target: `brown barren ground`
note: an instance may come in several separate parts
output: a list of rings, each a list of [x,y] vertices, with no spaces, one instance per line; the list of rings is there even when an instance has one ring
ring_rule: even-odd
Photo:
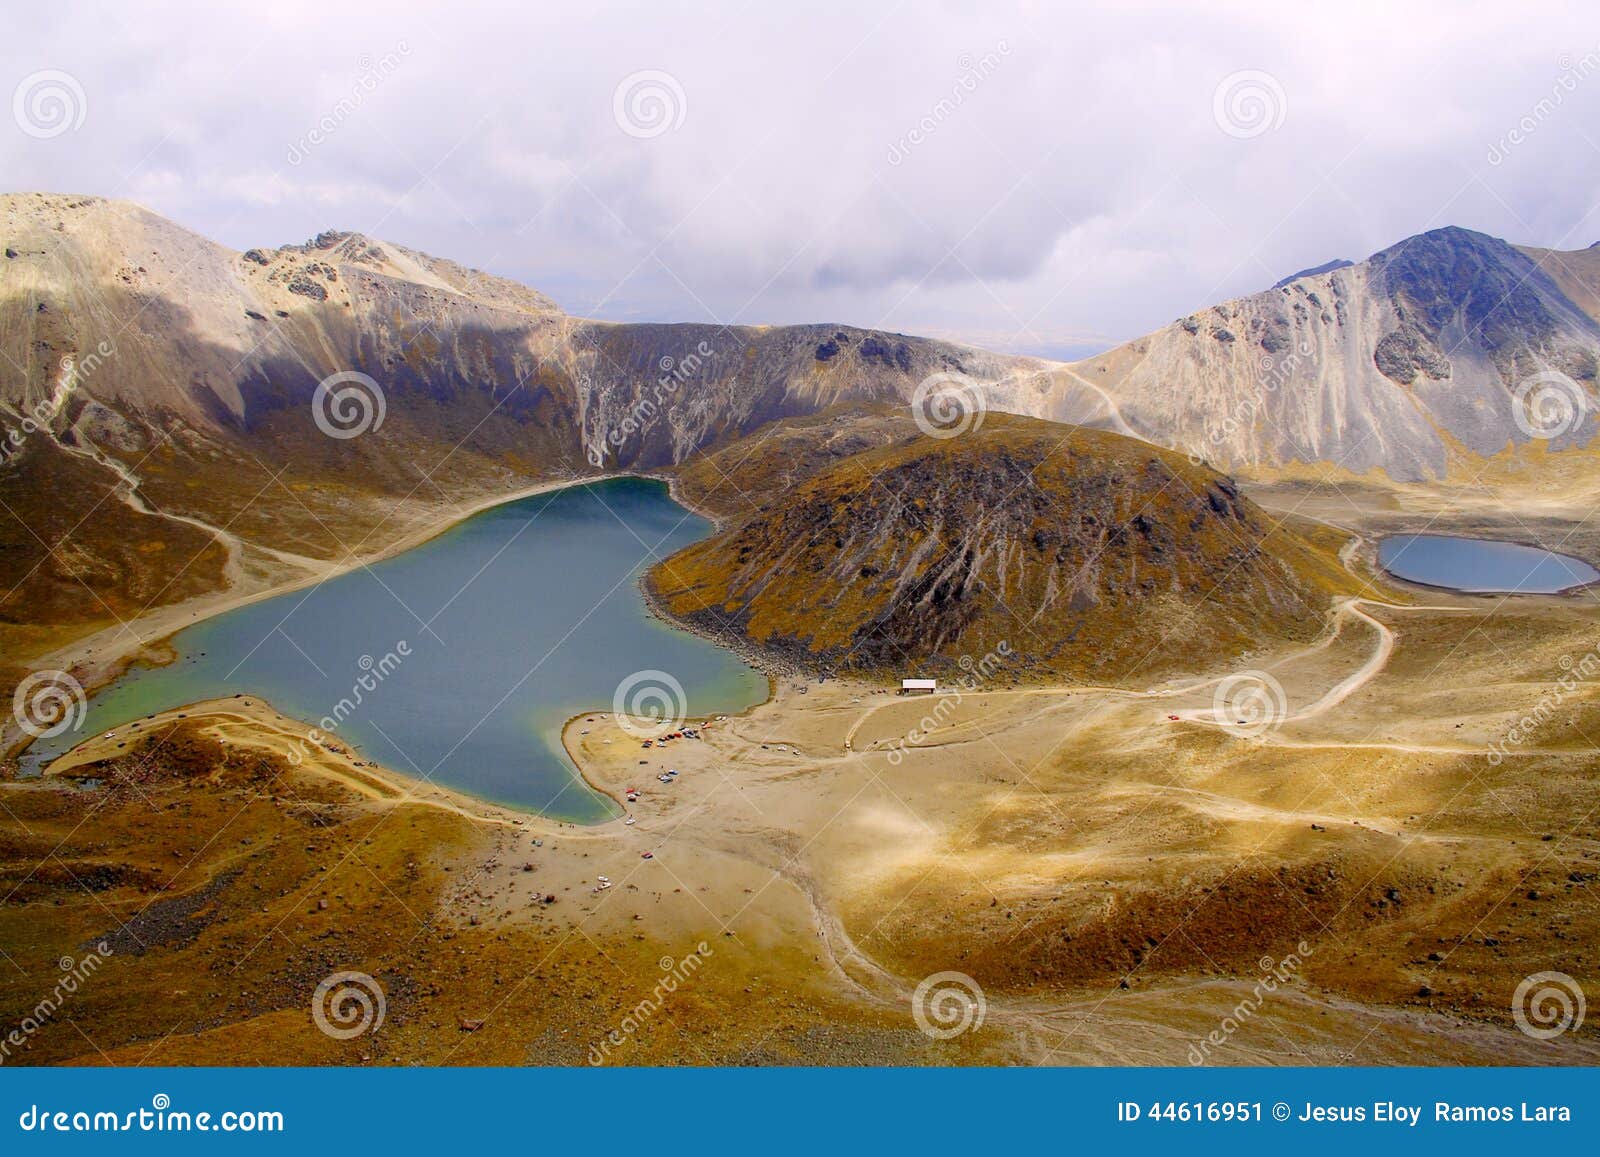
[[[1003,667],[975,686],[910,700],[877,683],[780,679],[769,703],[650,750],[605,712],[572,719],[564,741],[591,788],[624,799],[630,819],[582,829],[483,805],[334,750],[304,746],[304,728],[258,701],[224,700],[187,707],[82,746],[41,781],[0,781],[0,1029],[28,1025],[71,962],[106,948],[97,971],[5,1056],[6,1063],[1376,1063],[1596,1063],[1600,1040],[1592,1023],[1544,1042],[1517,1031],[1512,999],[1524,977],[1556,970],[1592,987],[1600,932],[1600,825],[1593,802],[1600,699],[1590,678],[1597,623],[1594,594],[1504,601],[1362,584],[1368,599],[1339,602],[1311,638],[1191,674],[1115,687],[1012,686]],[[1251,492],[1271,512],[1293,509],[1360,530],[1417,529],[1439,515],[1416,495],[1360,491],[1346,505],[1287,483]],[[370,974],[386,1000],[382,1027],[339,1041],[317,1029],[311,1007],[318,983],[344,970]],[[1282,687],[1282,723],[1255,735],[1215,702],[1224,679],[1249,665]],[[945,1040],[922,1032],[915,1014],[919,983],[951,971],[970,978],[953,1014],[975,1027]],[[1516,523],[1476,507],[1435,520],[1523,538]],[[1355,578],[1369,579],[1370,539],[1345,552]],[[1544,521],[1592,552],[1563,506]]]

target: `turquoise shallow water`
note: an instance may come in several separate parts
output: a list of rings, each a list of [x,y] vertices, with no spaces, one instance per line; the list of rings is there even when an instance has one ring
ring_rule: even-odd
[[[1440,535],[1394,535],[1379,542],[1379,563],[1396,576],[1414,582],[1475,593],[1553,593],[1600,579],[1600,572],[1584,561],[1531,546],[1496,541]]]
[[[680,685],[689,714],[742,710],[766,697],[766,679],[730,653],[649,616],[635,580],[650,563],[709,533],[711,524],[674,503],[661,483],[621,478],[530,497],[484,511],[418,548],[316,587],[253,604],[188,628],[172,640],[180,658],[166,667],[133,670],[92,698],[82,730],[33,745],[28,762],[54,756],[84,737],[181,704],[239,693],[261,696],[283,713],[315,725],[327,716],[337,719],[331,734],[387,766],[492,800],[582,823],[610,819],[615,806],[582,783],[559,745],[564,720],[584,710],[611,711],[615,689],[637,671],[663,671]]]

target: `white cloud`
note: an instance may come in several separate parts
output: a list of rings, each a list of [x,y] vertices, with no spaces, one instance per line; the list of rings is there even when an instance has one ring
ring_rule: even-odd
[[[483,4],[347,6],[285,3],[245,13],[177,3],[134,14],[70,1],[17,14],[0,55],[4,86],[47,67],[72,73],[89,100],[83,128],[48,139],[0,131],[0,160],[11,186],[132,196],[238,248],[300,240],[326,227],[359,229],[532,282],[575,309],[655,319],[828,320],[961,335],[1015,348],[1050,348],[1130,337],[1213,299],[1258,288],[1295,269],[1337,256],[1357,258],[1423,228],[1455,222],[1535,244],[1586,245],[1597,238],[1599,70],[1589,75],[1498,165],[1487,151],[1558,82],[1562,64],[1600,51],[1586,4],[1541,8],[1537,18],[1505,6],[1133,6],[832,4],[779,13],[773,5],[580,6],[554,13]],[[1283,91],[1282,125],[1246,140],[1223,133],[1212,117],[1217,82],[1242,69],[1269,72]],[[613,119],[613,92],[625,76],[650,69],[672,74],[686,103],[680,126],[646,138],[624,132]]]

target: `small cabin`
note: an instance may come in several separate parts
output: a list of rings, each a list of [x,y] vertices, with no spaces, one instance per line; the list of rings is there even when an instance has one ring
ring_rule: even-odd
[[[935,679],[909,678],[901,680],[900,694],[904,695],[913,694],[933,694],[937,689],[937,683]]]

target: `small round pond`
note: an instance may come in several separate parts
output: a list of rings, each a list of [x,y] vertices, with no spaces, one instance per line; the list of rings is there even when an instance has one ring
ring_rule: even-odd
[[[1407,534],[1386,536],[1378,544],[1379,565],[1396,577],[1419,584],[1470,593],[1554,594],[1600,580],[1600,571],[1583,560],[1537,547],[1501,541],[1433,534]]]

